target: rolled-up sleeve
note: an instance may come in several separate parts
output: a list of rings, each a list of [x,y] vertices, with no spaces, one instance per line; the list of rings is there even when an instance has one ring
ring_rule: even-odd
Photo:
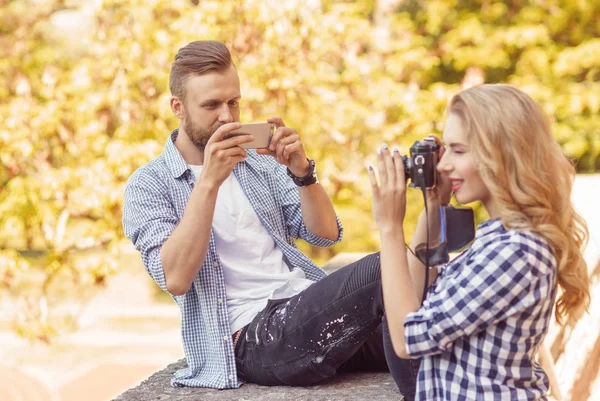
[[[163,291],[168,292],[160,254],[162,246],[174,230],[178,221],[174,208],[167,198],[166,192],[161,189],[163,185],[155,178],[141,174],[139,170],[130,177],[125,190],[123,212],[123,226],[125,234],[132,242],[141,255],[144,266],[152,278]]]
[[[438,354],[450,349],[458,339],[476,334],[489,326],[533,305],[548,294],[552,285],[552,277],[548,274],[536,274],[535,257],[527,254],[527,250],[517,244],[509,242],[482,249],[471,259],[457,267],[457,272],[437,281],[436,286],[418,311],[407,316],[404,323],[406,350],[413,357]]]

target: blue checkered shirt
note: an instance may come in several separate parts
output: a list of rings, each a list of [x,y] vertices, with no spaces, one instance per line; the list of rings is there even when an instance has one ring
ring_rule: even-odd
[[[182,339],[188,367],[177,372],[172,379],[172,386],[208,387],[222,389],[239,387],[242,383],[238,380],[226,300],[226,294],[223,270],[215,244],[214,236],[211,231],[208,251],[199,273],[185,295],[173,297],[181,310],[182,318]],[[164,151],[160,156],[135,171],[129,179],[125,191],[123,218],[123,227],[126,235],[140,252],[146,270],[163,291],[168,292],[160,256],[161,247],[180,221],[195,183],[194,175],[174,144],[179,130],[174,130],[167,141]],[[315,246],[329,246],[341,240],[343,230],[338,218],[339,238],[333,241],[315,235],[306,228],[302,218],[298,189],[287,175],[285,168],[271,157],[259,155],[254,151],[248,151],[247,160],[236,165],[233,171],[250,203],[261,221],[291,265],[302,268],[307,278],[316,281],[327,275],[296,247],[294,240],[300,238]]]
[[[417,400],[462,400],[508,400],[545,400],[549,385],[546,374],[535,359],[536,353],[547,331],[555,297],[556,261],[546,241],[531,232],[506,231],[500,219],[485,221],[479,226],[474,243],[459,256],[442,268],[434,284],[430,287],[424,304],[417,312],[409,314],[405,320],[406,351],[413,357],[423,357],[417,381]]]

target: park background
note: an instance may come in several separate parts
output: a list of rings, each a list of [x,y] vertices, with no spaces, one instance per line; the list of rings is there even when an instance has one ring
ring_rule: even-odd
[[[277,114],[300,133],[309,155],[317,161],[320,180],[332,199],[346,230],[343,242],[327,250],[297,244],[320,264],[343,252],[370,252],[378,249],[378,236],[371,216],[370,193],[365,166],[382,142],[399,145],[405,152],[416,139],[442,131],[446,104],[455,92],[480,83],[508,83],[523,89],[539,102],[553,123],[553,134],[577,166],[577,206],[584,208],[593,236],[586,255],[597,295],[600,216],[593,211],[600,188],[600,1],[542,0],[537,1],[379,0],[231,1],[175,0],[0,0],[0,319],[0,400],[105,400],[114,397],[153,372],[183,356],[179,335],[179,313],[175,304],[152,283],[121,227],[123,192],[127,177],[138,167],[160,154],[169,132],[178,125],[169,108],[168,74],[175,52],[193,39],[223,40],[231,50],[242,82],[241,122],[256,122]],[[553,325],[547,338],[565,400],[600,400],[600,350],[598,298],[595,294],[590,313],[563,328]],[[407,228],[411,234],[422,202],[417,191],[410,193]],[[478,220],[486,218],[478,208]]]

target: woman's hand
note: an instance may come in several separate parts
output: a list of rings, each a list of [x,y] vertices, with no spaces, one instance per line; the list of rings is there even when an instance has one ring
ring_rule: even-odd
[[[379,184],[377,181],[375,167],[369,166],[368,173],[371,185],[372,195],[373,215],[380,232],[386,232],[390,230],[401,228],[404,220],[406,208],[406,187],[404,167],[402,159],[399,150],[395,147],[392,153],[385,144],[377,150],[377,171],[379,178]]]

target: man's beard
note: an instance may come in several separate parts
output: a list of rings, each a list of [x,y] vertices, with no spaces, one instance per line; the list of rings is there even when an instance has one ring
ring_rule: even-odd
[[[205,150],[207,143],[217,129],[224,124],[218,124],[214,126],[209,130],[204,129],[197,126],[186,112],[185,119],[183,123],[183,127],[186,134],[190,140],[199,151],[202,152]]]

